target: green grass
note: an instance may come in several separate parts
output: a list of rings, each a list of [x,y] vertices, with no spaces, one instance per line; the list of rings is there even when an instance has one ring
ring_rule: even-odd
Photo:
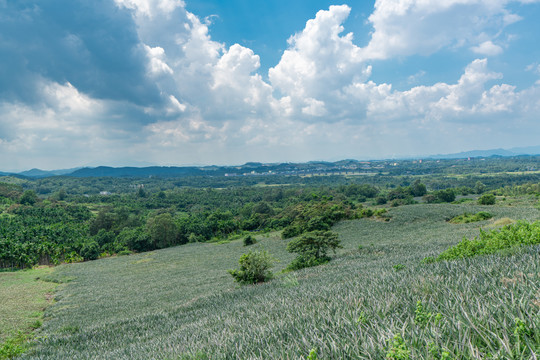
[[[57,285],[53,283],[43,281],[40,279],[51,273],[51,268],[42,267],[37,269],[16,271],[17,272],[0,272],[0,359],[8,358],[21,352],[26,348],[26,342],[30,335],[31,331],[40,327],[42,323],[43,312],[46,306],[52,302],[52,294]]]
[[[51,268],[43,267],[30,270],[24,270],[12,272],[0,272],[0,343],[7,338],[15,335],[20,331],[27,332],[36,327],[37,322],[41,321],[44,309],[52,300],[52,294],[57,285],[53,283],[40,280],[52,272]]]
[[[467,212],[478,212],[486,208],[478,205],[421,204],[390,209],[391,222],[384,222],[367,219],[341,222],[332,229],[338,233],[344,247],[332,261],[325,265],[280,275],[270,282],[252,286],[238,286],[225,270],[235,268],[241,254],[246,251],[240,239],[226,244],[193,244],[147,253],[62,266],[55,271],[51,279],[74,279],[57,293],[58,302],[47,310],[41,338],[22,359],[87,359],[94,358],[129,359],[304,359],[311,355],[321,359],[383,359],[390,353],[390,358],[431,359],[483,359],[491,357],[502,359],[527,359],[540,350],[540,247],[529,247],[519,253],[503,257],[491,255],[469,259],[422,264],[421,260],[427,256],[434,256],[463,239],[478,234],[479,223],[452,225],[445,220]],[[285,250],[287,242],[272,234],[258,239],[252,250],[264,249],[282,261],[273,269],[280,271],[295,257]],[[531,207],[497,207],[489,207],[495,221],[505,217],[533,221],[540,218],[540,211]]]

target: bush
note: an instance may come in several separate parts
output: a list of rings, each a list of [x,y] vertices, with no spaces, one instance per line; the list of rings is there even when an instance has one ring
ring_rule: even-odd
[[[253,236],[249,235],[243,239],[243,245],[245,246],[249,246],[255,244],[257,242],[255,238]]]
[[[529,223],[520,221],[515,224],[505,226],[499,230],[486,231],[480,230],[480,235],[471,240],[465,238],[458,244],[446,250],[437,257],[437,260],[450,260],[471,257],[478,255],[492,254],[505,250],[513,250],[521,246],[536,245],[540,244],[540,222]]]
[[[447,202],[449,203],[454,201],[456,197],[455,191],[452,189],[446,189],[444,190],[440,190],[435,193],[436,199],[440,202]]]
[[[375,200],[375,204],[378,205],[383,205],[387,203],[387,199],[386,196],[382,195],[378,196]]]
[[[302,229],[300,227],[296,226],[289,226],[284,229],[283,230],[281,235],[282,239],[286,239],[300,235],[302,233]]]
[[[298,238],[289,242],[287,246],[287,251],[289,252],[298,254],[297,258],[287,267],[290,270],[294,270],[319,265],[327,262],[331,259],[327,254],[330,249],[334,251],[338,248],[341,248],[340,241],[337,234],[329,231],[315,231],[306,233]]]
[[[482,211],[475,214],[467,213],[467,212],[461,215],[459,215],[449,220],[449,222],[455,224],[459,224],[475,222],[487,220],[492,218],[494,216],[489,213],[484,211]]]
[[[483,205],[494,205],[496,202],[496,198],[494,194],[483,194],[478,200],[478,204]]]
[[[100,253],[100,248],[99,244],[95,241],[92,241],[85,243],[81,249],[80,254],[84,259],[85,260],[95,260],[99,257]]]
[[[227,270],[236,281],[242,284],[252,284],[264,282],[271,279],[273,275],[269,269],[272,267],[275,260],[265,251],[261,251],[250,252],[241,256],[239,260],[240,269]]]

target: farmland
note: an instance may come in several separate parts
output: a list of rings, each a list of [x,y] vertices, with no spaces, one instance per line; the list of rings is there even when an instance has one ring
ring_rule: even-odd
[[[384,176],[277,176],[154,178],[84,178],[54,177],[39,179],[1,178],[0,191],[0,302],[0,358],[43,359],[273,359],[530,359],[540,351],[540,249],[537,222],[540,218],[538,174],[522,172],[535,164],[536,159],[493,159],[482,169],[479,162],[453,162],[450,170],[437,162],[422,164],[422,174],[413,175],[420,164],[409,163],[400,172],[392,166]],[[272,264],[273,279],[254,285],[239,284],[230,272],[249,254],[265,254]],[[334,240],[329,254],[317,259],[319,248],[309,251],[310,241]]]
[[[48,309],[35,347],[22,358],[99,358],[230,359],[306,358],[313,349],[320,359],[340,358],[378,359],[401,347],[412,358],[424,359],[455,358],[485,358],[490,354],[495,358],[529,358],[539,345],[540,247],[532,247],[508,256],[495,255],[464,260],[423,264],[422,259],[439,253],[465,236],[477,235],[479,226],[489,227],[502,218],[536,220],[540,215],[535,207],[489,207],[493,220],[458,225],[447,223],[448,219],[465,212],[479,212],[487,207],[472,205],[428,204],[397,207],[390,211],[391,221],[386,222],[369,219],[343,221],[333,228],[341,238],[343,247],[328,265],[278,275],[272,282],[259,285],[238,287],[225,271],[234,267],[244,249],[240,240],[224,243],[191,244],[150,252],[57,267],[49,279],[67,283],[56,295],[57,302]],[[264,248],[280,260],[274,270],[281,270],[293,257],[285,251],[286,242],[273,233],[259,237],[255,247]],[[525,338],[515,338],[520,320],[529,331]],[[418,312],[437,316],[438,320],[418,322]]]

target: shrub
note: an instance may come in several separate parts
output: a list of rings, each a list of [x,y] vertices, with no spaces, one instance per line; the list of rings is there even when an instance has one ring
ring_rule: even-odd
[[[284,239],[286,239],[300,235],[302,233],[302,229],[301,229],[297,226],[287,226],[282,232],[281,237]]]
[[[389,341],[388,347],[386,355],[386,359],[399,360],[406,360],[410,359],[411,352],[403,339],[399,334],[394,336],[393,341]]]
[[[235,280],[236,281],[242,284],[252,284],[264,282],[274,277],[270,269],[275,261],[266,251],[262,251],[250,252],[241,256],[239,262],[240,268],[228,271]]]
[[[387,203],[387,199],[386,196],[382,195],[378,196],[375,200],[375,204],[378,205],[383,205]]]
[[[471,240],[465,238],[458,244],[446,250],[437,257],[437,260],[448,260],[464,258],[478,255],[498,253],[502,250],[517,248],[521,246],[535,245],[540,244],[540,222],[529,223],[520,221],[515,224],[505,226],[499,230],[486,231],[480,230],[480,235]]]
[[[255,238],[253,236],[249,235],[243,239],[243,245],[245,246],[249,246],[255,244],[257,242]]]
[[[483,211],[482,211],[475,214],[467,213],[462,214],[455,217],[449,220],[449,222],[455,224],[459,224],[475,222],[487,220],[492,218],[493,217],[490,213]]]
[[[329,231],[312,231],[304,234],[298,238],[289,242],[287,246],[287,251],[289,252],[298,254],[297,258],[287,267],[290,270],[294,270],[319,265],[327,262],[331,259],[327,254],[330,249],[334,251],[338,248],[341,248],[340,241],[337,234]]]
[[[80,254],[84,259],[85,260],[94,260],[98,258],[100,254],[100,248],[99,244],[95,241],[90,241],[86,243],[85,243],[81,249]]]
[[[483,205],[494,205],[496,202],[496,198],[494,194],[483,194],[478,200],[478,204]]]

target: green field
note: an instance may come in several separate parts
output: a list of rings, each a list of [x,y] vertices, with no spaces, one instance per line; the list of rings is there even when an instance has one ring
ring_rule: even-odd
[[[44,308],[52,301],[52,294],[57,285],[53,283],[39,280],[51,273],[53,269],[45,267],[42,267],[37,269],[12,272],[0,272],[0,343],[7,338],[16,335],[18,331],[22,330],[24,332],[28,331],[34,327],[39,327],[38,322],[41,323]]]
[[[56,303],[47,309],[44,323],[33,348],[21,358],[30,359],[306,359],[311,352],[321,359],[469,359],[530,359],[540,350],[540,246],[524,249],[516,254],[487,256],[464,260],[424,264],[420,261],[427,256],[435,256],[463,238],[477,236],[479,227],[491,227],[502,218],[533,220],[540,219],[540,211],[533,207],[485,207],[473,205],[423,204],[390,209],[391,222],[364,219],[340,222],[333,230],[340,235],[343,247],[328,265],[278,275],[271,283],[239,287],[225,270],[236,267],[238,259],[246,250],[240,239],[226,244],[206,243],[192,244],[140,254],[59,266],[48,279],[67,283],[56,294]],[[273,270],[282,270],[294,257],[285,250],[287,242],[274,233],[264,237],[258,236],[259,241],[252,249],[263,248],[280,260]],[[446,221],[465,212],[488,210],[495,217],[490,220],[466,224],[451,224]]]

